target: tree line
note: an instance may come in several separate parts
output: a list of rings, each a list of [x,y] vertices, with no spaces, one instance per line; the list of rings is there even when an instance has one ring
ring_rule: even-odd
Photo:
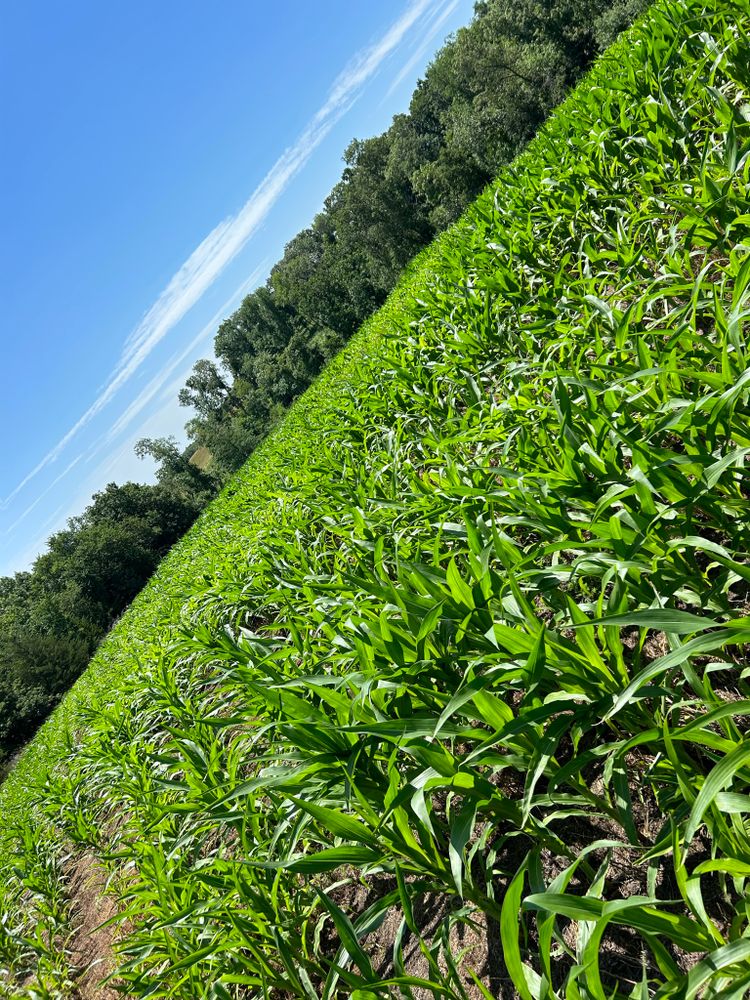
[[[413,94],[408,112],[397,116],[383,135],[352,142],[344,153],[344,172],[310,226],[293,238],[267,280],[217,329],[214,360],[198,360],[179,396],[180,402],[194,411],[186,426],[190,443],[182,450],[170,439],[143,440],[136,450],[157,460],[155,484],[111,484],[94,496],[87,510],[50,538],[48,548],[27,571],[0,579],[0,757],[26,739],[84,668],[97,644],[156,568],[157,563],[356,329],[384,302],[407,262],[455,219],[505,165],[522,150],[549,113],[602,50],[647,6],[646,0],[478,0],[473,20],[440,49]],[[211,458],[206,469],[194,461],[196,451]]]

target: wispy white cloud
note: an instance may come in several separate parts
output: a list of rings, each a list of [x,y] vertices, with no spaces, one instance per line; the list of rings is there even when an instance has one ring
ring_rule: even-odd
[[[259,282],[268,270],[269,261],[265,259],[252,273],[230,296],[185,348],[174,355],[160,369],[146,386],[119,417],[105,435],[87,450],[78,455],[19,515],[2,535],[10,535],[40,503],[85,457],[87,465],[107,448],[107,457],[95,469],[91,478],[98,482],[104,481],[110,471],[122,462],[122,454],[118,450],[112,458],[111,444],[132,425],[134,421],[157,395],[163,395],[165,383],[179,370],[180,375],[167,385],[175,397],[187,374],[183,368],[185,361],[195,357],[202,345],[207,345],[219,324]],[[71,502],[69,509],[61,508],[56,515],[58,527],[79,511],[79,507]],[[49,524],[45,523],[36,544],[43,544]],[[129,440],[125,448],[132,450],[133,441]],[[136,431],[135,439],[143,435]]]
[[[19,555],[14,555],[1,570],[3,575],[28,568],[43,549],[51,534],[64,528],[70,518],[80,514],[90,503],[93,494],[111,480],[136,479],[142,480],[149,477],[143,475],[144,462],[134,456],[135,443],[142,437],[165,434],[165,428],[174,428],[176,423],[176,411],[180,410],[176,394],[187,373],[187,368],[171,385],[174,390],[169,397],[159,401],[161,405],[141,422],[126,439],[106,452],[78,485],[75,494],[58,507],[43,523],[35,534],[33,541],[25,547]]]
[[[422,42],[409,59],[401,68],[383,98],[383,103],[391,96],[399,86],[422,60],[435,37],[448,19],[459,6],[460,0],[451,0],[447,3],[433,11],[429,21],[424,27]]]
[[[26,547],[18,557],[14,559],[14,568],[11,572],[28,569],[40,554],[44,544],[49,538],[62,524],[60,519],[67,505],[63,504],[54,511],[39,528],[39,536],[32,544]]]
[[[326,100],[293,145],[283,153],[238,213],[224,220],[209,233],[175,274],[159,297],[127,339],[119,361],[98,395],[78,420],[16,486],[0,504],[3,509],[49,465],[55,462],[80,431],[105,408],[139,369],[148,356],[203,295],[252,237],[286,188],[308,161],[315,150],[356,99],[364,85],[401,43],[409,31],[427,14],[440,4],[440,0],[412,0],[401,16],[380,39],[356,55],[334,82]]]
[[[312,120],[311,128],[346,109],[351,98],[377,70],[383,62],[401,43],[408,32],[425,14],[429,14],[436,6],[440,6],[440,0],[413,0],[402,15],[391,27],[380,40],[354,57],[354,58],[336,80],[325,103]]]
[[[3,536],[11,535],[15,530],[25,519],[59,484],[79,463],[84,456],[83,454],[78,454],[63,470],[19,515],[3,532]]]
[[[133,421],[156,396],[163,392],[165,383],[186,360],[195,356],[202,345],[207,345],[222,320],[237,307],[247,293],[257,287],[262,277],[268,273],[270,261],[266,258],[232,294],[208,321],[195,337],[180,351],[174,354],[166,364],[157,372],[147,385],[128,406],[110,428],[98,444],[95,453],[108,446],[130,426]],[[178,383],[181,384],[184,376],[182,374]]]

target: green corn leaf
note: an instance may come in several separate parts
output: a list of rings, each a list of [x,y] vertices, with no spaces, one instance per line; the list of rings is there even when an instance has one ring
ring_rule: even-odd
[[[677,635],[704,631],[715,627],[719,624],[711,619],[698,616],[688,612],[666,609],[651,609],[631,612],[594,619],[585,623],[573,624],[572,628],[581,628],[591,625],[617,626],[622,627],[635,626],[663,631]]]
[[[713,939],[697,924],[683,916],[656,909],[650,904],[656,902],[648,897],[631,897],[628,901],[628,908],[621,912],[616,912],[612,919],[616,923],[622,923],[646,934],[666,937],[687,951],[704,951],[712,947]],[[541,893],[527,896],[523,905],[530,908],[545,910],[580,921],[597,921],[601,919],[605,902],[589,897],[578,897],[552,893]]]
[[[501,910],[500,929],[504,960],[510,976],[522,1000],[534,1000],[527,982],[526,969],[522,960],[519,943],[521,905],[526,875],[526,862],[524,862],[506,890]]]
[[[341,837],[359,844],[375,845],[377,841],[375,834],[371,830],[358,820],[346,813],[313,803],[293,796],[289,796],[290,800],[320,823],[322,827],[331,832],[334,836]]]
[[[736,775],[750,760],[750,742],[738,746],[718,763],[706,777],[691,810],[685,829],[684,837],[686,842],[690,842],[695,835],[705,813],[719,793],[723,791]]]
[[[341,908],[336,905],[324,891],[318,890],[317,895],[321,902],[332,918],[342,944],[348,954],[356,964],[363,976],[373,981],[374,975],[370,960],[360,945],[355,929],[351,921]]]

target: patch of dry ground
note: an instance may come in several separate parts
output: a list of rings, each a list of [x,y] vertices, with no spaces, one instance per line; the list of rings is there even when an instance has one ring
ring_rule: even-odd
[[[73,864],[70,873],[69,891],[72,904],[72,922],[74,929],[69,945],[73,966],[77,971],[75,1000],[114,1000],[121,995],[110,986],[101,983],[115,968],[113,948],[115,932],[113,925],[101,926],[117,914],[114,902],[106,893],[106,877],[103,869],[93,856],[87,853],[79,856]]]

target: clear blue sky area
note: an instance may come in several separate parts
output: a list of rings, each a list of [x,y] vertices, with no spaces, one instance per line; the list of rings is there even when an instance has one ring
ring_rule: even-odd
[[[198,2],[194,0],[132,0],[128,3],[27,1],[3,4],[0,14],[0,175],[2,240],[0,244],[3,460],[0,469],[0,574],[27,568],[51,534],[86,506],[93,493],[112,481],[148,480],[154,470],[133,456],[133,444],[143,436],[182,435],[189,412],[177,405],[177,393],[197,358],[210,355],[215,328],[249,290],[264,281],[287,241],[311,220],[342,169],[341,155],[348,142],[384,131],[394,114],[406,109],[415,83],[446,36],[472,17],[472,0],[302,0]]]

